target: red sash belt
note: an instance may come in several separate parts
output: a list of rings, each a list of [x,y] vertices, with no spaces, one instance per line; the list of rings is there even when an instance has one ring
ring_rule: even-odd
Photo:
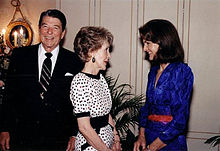
[[[170,115],[149,115],[148,118],[148,120],[159,122],[168,122],[172,121],[173,117]]]

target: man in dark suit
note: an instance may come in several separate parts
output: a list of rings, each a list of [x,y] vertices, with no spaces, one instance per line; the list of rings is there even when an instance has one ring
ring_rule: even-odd
[[[0,134],[0,144],[2,149],[5,150],[10,148],[28,150],[35,149],[40,150],[42,149],[47,150],[56,149],[65,150],[67,146],[68,151],[73,150],[74,140],[72,136],[74,136],[74,132],[77,128],[74,119],[71,102],[69,99],[70,86],[73,76],[81,70],[83,66],[78,57],[72,52],[63,48],[59,45],[65,34],[66,19],[63,13],[55,9],[45,11],[41,14],[39,22],[39,31],[41,43],[36,45],[19,48],[13,50],[10,62],[6,84],[6,95],[3,101],[3,113],[1,113]],[[45,53],[50,53],[52,57],[50,58],[51,68],[47,87],[43,85],[41,79],[44,62],[46,58]]]

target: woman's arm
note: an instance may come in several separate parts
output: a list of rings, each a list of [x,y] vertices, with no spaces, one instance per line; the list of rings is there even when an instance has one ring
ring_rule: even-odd
[[[118,133],[115,127],[115,125],[112,118],[110,114],[109,115],[109,124],[115,129],[113,131],[114,135],[118,135]],[[120,142],[120,137],[119,140]]]
[[[114,129],[113,128],[114,139],[113,150],[116,151],[121,151],[122,150],[121,147],[120,142],[120,138],[115,126],[114,122],[110,114],[109,115],[109,123]]]
[[[92,127],[90,123],[90,118],[88,117],[79,117],[81,118],[77,118],[78,126],[79,126],[79,130],[85,138],[90,145],[99,151],[110,151],[112,150],[108,148],[100,138],[96,132]]]

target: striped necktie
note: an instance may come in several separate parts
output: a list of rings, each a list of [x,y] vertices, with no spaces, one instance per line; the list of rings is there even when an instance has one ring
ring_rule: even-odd
[[[44,95],[47,91],[49,86],[49,84],[51,77],[51,72],[52,62],[50,58],[52,57],[52,54],[50,53],[45,53],[46,57],[46,58],[43,63],[41,74],[40,79],[40,83],[42,87],[42,89],[40,95],[41,98],[44,99]]]

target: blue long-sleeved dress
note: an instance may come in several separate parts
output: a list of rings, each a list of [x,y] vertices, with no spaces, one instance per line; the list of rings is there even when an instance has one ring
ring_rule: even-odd
[[[146,144],[151,144],[158,136],[164,143],[168,145],[159,151],[187,151],[187,147],[185,135],[187,123],[189,115],[189,106],[190,102],[189,101],[193,84],[193,74],[189,66],[183,63],[170,63],[165,69],[162,73],[159,79],[155,89],[155,82],[157,71],[159,68],[159,66],[153,66],[150,71],[148,75],[148,81],[146,95],[146,101],[145,105],[141,108],[140,113],[140,121],[139,126],[145,128]],[[169,115],[173,117],[172,122],[159,122],[148,120],[148,115]]]

